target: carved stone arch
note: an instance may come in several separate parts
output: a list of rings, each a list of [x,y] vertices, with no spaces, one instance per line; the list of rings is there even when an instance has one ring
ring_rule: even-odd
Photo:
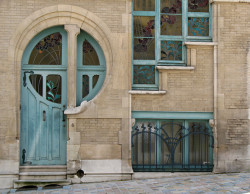
[[[67,5],[58,5],[54,6],[46,7],[35,12],[26,18],[19,24],[10,41],[8,52],[8,60],[9,64],[14,64],[15,86],[15,92],[16,100],[15,104],[16,110],[16,125],[17,137],[19,137],[19,130],[20,100],[20,82],[21,62],[24,51],[29,42],[40,32],[48,28],[55,26],[70,24],[76,25],[89,34],[95,39],[103,50],[106,62],[106,78],[102,87],[99,93],[93,100],[95,100],[107,85],[109,80],[113,63],[111,40],[112,40],[112,34],[108,27],[101,19],[91,12],[83,8],[75,6]]]

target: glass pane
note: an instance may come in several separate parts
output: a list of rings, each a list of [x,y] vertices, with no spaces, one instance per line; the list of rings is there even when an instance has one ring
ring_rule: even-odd
[[[62,80],[61,82],[61,76],[59,75],[48,75],[46,79],[46,99],[50,101],[55,103],[59,103],[60,105],[61,101],[62,89],[61,90],[62,85],[61,87]]]
[[[194,17],[192,18],[188,18],[188,35],[191,36],[209,36],[209,18],[197,17],[198,18]]]
[[[86,40],[83,43],[82,50],[83,48],[83,57],[82,61],[83,65],[100,65],[98,56],[95,50],[91,44]]]
[[[134,60],[154,60],[155,58],[155,39],[153,38],[134,38]]]
[[[167,15],[163,14],[165,15],[161,15],[161,35],[182,35],[182,16],[180,15]]]
[[[157,137],[158,139],[158,143],[160,138],[156,135],[157,131],[155,130],[156,124],[154,121],[150,122],[146,121],[138,121],[140,122],[136,122],[135,129],[132,133],[132,145],[133,161],[133,165],[153,165],[156,163],[155,158],[156,152],[155,154],[156,146],[156,142],[155,141]]]
[[[180,41],[161,41],[161,60],[168,60],[181,61],[182,59],[182,42]]]
[[[43,96],[43,76],[38,74],[32,74],[34,75],[30,75],[29,78],[30,81],[33,87],[40,96]]]
[[[209,12],[209,0],[189,0],[188,3],[188,11],[191,12]]]
[[[40,41],[33,49],[30,56],[29,60],[29,64],[40,65],[61,65],[62,61],[61,62],[62,58],[61,54],[62,52],[62,37],[60,33],[58,32],[47,36]]]
[[[155,34],[155,24],[154,17],[146,16],[134,16],[133,19],[134,37],[153,37]]]
[[[134,65],[134,67],[133,80],[134,84],[155,84],[155,66],[151,65]]]
[[[161,137],[169,139],[166,141],[164,141],[161,143],[166,145],[164,147],[162,144],[162,151],[161,149],[162,157],[162,162],[165,164],[171,164],[173,161],[175,165],[176,164],[182,164],[183,159],[182,154],[183,156],[183,147],[182,143],[183,139],[183,129],[182,122],[176,121],[170,121],[172,120],[161,122]],[[171,160],[174,159],[174,161]]]
[[[161,13],[173,13],[173,14],[177,13],[181,13],[182,11],[182,0],[161,0]]]
[[[134,3],[133,2],[134,7],[134,11],[155,11],[155,0],[135,0],[133,1]]]
[[[99,75],[94,75],[93,78],[92,83],[92,87],[93,89],[96,85],[98,81],[99,77]]]
[[[211,152],[210,154],[212,142],[211,136],[205,135],[210,133],[208,127],[207,129],[205,123],[197,122],[190,122],[189,125],[189,129],[190,133],[189,138],[189,163],[195,165],[199,164],[200,165],[210,165],[211,160],[210,158]]]
[[[83,75],[82,78],[82,98],[86,97],[89,93],[89,76],[87,75]]]

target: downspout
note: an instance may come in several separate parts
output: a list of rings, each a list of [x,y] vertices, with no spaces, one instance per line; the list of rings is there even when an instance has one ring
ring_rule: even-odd
[[[217,58],[218,50],[218,46],[216,45],[214,45],[214,111],[213,109],[214,113],[214,146],[215,166],[217,169],[218,163],[218,141],[217,122],[218,112],[217,114],[218,106],[217,100],[218,92],[218,62]]]
[[[218,125],[218,29],[218,11],[219,13],[218,7],[219,6],[214,3],[213,4],[213,42],[217,43],[214,46],[214,78],[213,82],[214,88],[214,94],[213,98],[214,104],[213,103],[214,121],[213,133],[214,137],[214,155],[213,153],[214,159],[214,169],[213,171],[215,174],[218,167]]]

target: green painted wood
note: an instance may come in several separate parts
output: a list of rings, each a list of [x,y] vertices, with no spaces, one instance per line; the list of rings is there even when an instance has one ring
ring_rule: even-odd
[[[204,120],[213,119],[213,113],[211,112],[169,112],[147,111],[132,111],[132,118],[141,119],[197,119]]]
[[[67,34],[63,27],[54,27],[44,31],[35,36],[26,48],[22,59],[21,80],[21,118],[20,141],[20,165],[66,165],[66,148],[67,138],[66,121],[63,121],[63,111],[67,105]],[[43,38],[50,34],[55,33],[56,32],[60,32],[62,36],[62,65],[32,65],[28,64],[30,54],[36,44]],[[61,103],[56,103],[46,100],[46,78],[51,75],[56,75],[61,77],[61,83],[62,87],[61,96]],[[34,73],[42,76],[43,84],[42,88],[43,94],[41,97],[34,88],[29,79],[31,73],[24,73],[28,71],[33,71]],[[23,149],[26,149],[25,160],[26,163],[23,163],[22,154]],[[26,86],[23,81],[24,74],[26,74]]]
[[[77,100],[77,106],[79,106],[84,100],[88,101],[94,98],[100,90],[104,82],[106,74],[106,63],[104,54],[101,48],[95,39],[85,32],[81,31],[77,39],[77,97],[76,102]],[[95,50],[97,54],[99,59],[100,65],[82,65],[82,57],[83,59],[82,47],[83,43],[86,39],[92,46]],[[84,75],[88,75],[89,77],[89,94],[83,98],[82,97],[82,86],[83,88],[82,80],[82,76]],[[92,88],[92,79],[94,75],[99,75],[99,78],[94,88]]]

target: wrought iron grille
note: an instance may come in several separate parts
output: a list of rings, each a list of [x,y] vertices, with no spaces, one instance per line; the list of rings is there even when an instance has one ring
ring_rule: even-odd
[[[132,163],[134,171],[169,171],[173,172],[178,171],[212,171],[213,167],[213,150],[214,140],[211,129],[208,125],[208,122],[194,121],[177,121],[173,120],[163,121],[147,121],[137,121],[132,132]]]

